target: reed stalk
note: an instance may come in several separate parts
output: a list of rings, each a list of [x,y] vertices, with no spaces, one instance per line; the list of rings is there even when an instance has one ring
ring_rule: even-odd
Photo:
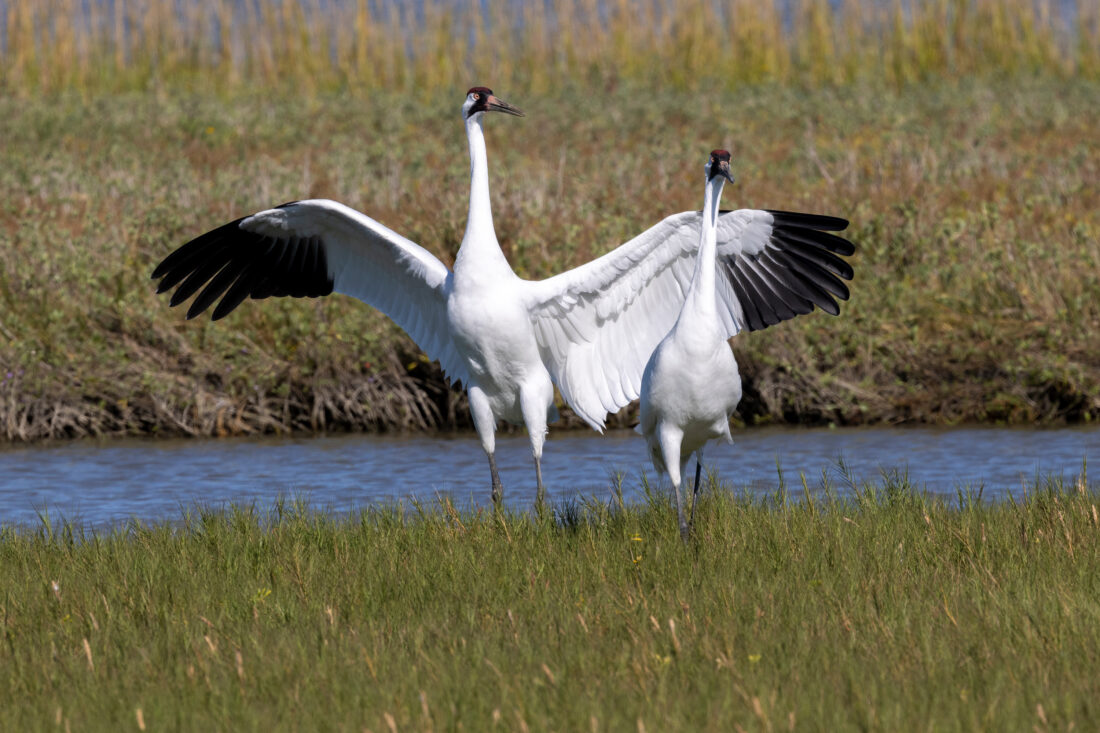
[[[932,77],[1045,73],[1095,78],[1100,71],[1100,32],[1095,3],[1081,1],[1067,8],[1054,0],[925,0],[911,3],[858,0],[754,3],[746,0],[644,0],[549,0],[533,3],[454,3],[448,0],[426,0],[415,9],[394,0],[329,3],[301,0],[180,4],[172,0],[119,0],[113,3],[48,0],[33,2],[10,1],[5,4],[7,35],[0,47],[0,92],[17,95],[73,90],[88,93],[182,87],[230,92],[258,86],[292,89],[304,95],[341,88],[364,94],[380,89],[429,91],[468,85],[474,79],[544,92],[567,80],[601,86],[625,83],[657,84],[681,90],[773,82],[806,86],[837,85],[868,79],[899,86]]]

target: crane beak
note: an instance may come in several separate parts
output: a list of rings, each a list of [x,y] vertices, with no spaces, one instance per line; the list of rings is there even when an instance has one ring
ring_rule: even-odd
[[[711,175],[712,179],[716,175],[720,175],[727,179],[731,184],[735,182],[730,172],[729,162],[724,160],[719,162],[717,168],[713,170]]]
[[[512,115],[521,117],[525,116],[523,112],[517,108],[501,100],[494,95],[489,95],[485,102],[486,111],[494,111],[503,112]]]

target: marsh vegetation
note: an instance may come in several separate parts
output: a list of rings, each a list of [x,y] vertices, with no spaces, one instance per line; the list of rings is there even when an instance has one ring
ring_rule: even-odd
[[[485,82],[529,113],[522,122],[489,131],[493,202],[501,245],[522,277],[543,278],[607,251],[669,213],[696,207],[701,155],[717,145],[731,148],[737,185],[726,190],[727,205],[825,212],[850,218],[856,280],[839,319],[813,315],[733,341],[746,387],[739,414],[746,423],[1060,423],[1100,419],[1100,20],[1094,3],[1012,2],[654,2],[422,3],[423,14],[401,14],[398,2],[212,2],[6,2],[0,56],[0,440],[135,434],[214,435],[468,426],[464,400],[386,317],[348,298],[246,304],[222,323],[189,322],[154,296],[150,270],[172,248],[215,225],[286,200],[329,196],[360,209],[451,262],[464,228],[467,165],[455,94]],[[1093,729],[1100,726],[1100,494],[1086,481],[1037,481],[1015,499],[990,503],[968,493],[946,502],[891,476],[839,498],[832,492],[755,497],[712,484],[704,494],[693,545],[680,543],[668,500],[564,503],[548,516],[458,510],[447,502],[334,515],[296,503],[187,511],[177,522],[137,522],[98,534],[47,518],[34,528],[0,528],[0,680],[0,729],[275,728],[298,720],[320,729],[912,729]]]
[[[215,511],[191,510],[174,523],[130,525],[96,536],[45,520],[34,530],[0,529],[0,689],[21,704],[0,706],[0,727],[21,731],[57,725],[75,730],[183,727],[256,730],[302,720],[319,729],[523,729],[618,730],[1089,729],[1098,725],[1100,622],[1100,493],[1078,481],[1036,483],[1013,500],[990,504],[971,493],[947,501],[928,497],[896,477],[861,486],[845,501],[828,492],[796,499],[782,490],[761,500],[711,484],[703,495],[693,545],[684,547],[667,497],[654,495],[643,505],[594,502],[559,505],[552,516],[458,512],[450,503],[378,509],[336,517],[292,502]]]
[[[856,280],[839,319],[817,313],[732,342],[746,383],[740,414],[745,422],[864,423],[1059,422],[1100,418],[1100,196],[1098,167],[1100,84],[1049,78],[937,82],[897,90],[872,86],[813,89],[752,85],[727,96],[625,88],[594,94],[565,89],[523,100],[527,119],[489,131],[494,204],[500,242],[521,277],[546,277],[606,251],[670,213],[698,207],[699,152],[724,139],[733,150],[738,183],[727,192],[728,205],[827,212],[850,218]],[[465,225],[467,164],[453,94],[406,96],[384,91],[365,98],[350,96],[289,97],[114,94],[87,100],[72,94],[33,100],[0,99],[0,136],[7,146],[0,174],[0,435],[9,440],[126,433],[209,435],[303,430],[461,428],[469,421],[462,395],[447,390],[439,372],[386,317],[342,295],[315,301],[277,300],[247,303],[223,322],[189,321],[153,295],[152,266],[173,248],[212,226],[275,203],[306,197],[334,197],[364,211],[451,262]]]
[[[519,274],[543,278],[603,253],[670,213],[696,207],[699,155],[717,144],[732,148],[738,184],[728,193],[729,205],[828,212],[851,219],[857,279],[840,319],[811,316],[734,341],[746,386],[739,413],[745,422],[863,423],[1072,422],[1100,418],[1100,207],[1096,150],[1100,148],[1100,21],[1092,4],[972,1],[965,3],[796,2],[785,16],[780,3],[652,3],[637,13],[626,3],[573,0],[529,5],[427,2],[418,16],[387,2],[338,5],[321,12],[308,3],[215,3],[211,13],[161,0],[109,4],[53,1],[7,4],[0,103],[0,305],[0,439],[13,440],[120,434],[216,435],[298,431],[468,427],[463,395],[448,390],[436,366],[382,315],[344,297],[245,305],[225,323],[187,322],[155,299],[147,274],[168,251],[213,225],[283,201],[323,195],[357,207],[450,262],[464,227],[467,168],[454,94],[475,82],[490,82],[531,114],[521,123],[492,129],[489,142],[498,235]]]

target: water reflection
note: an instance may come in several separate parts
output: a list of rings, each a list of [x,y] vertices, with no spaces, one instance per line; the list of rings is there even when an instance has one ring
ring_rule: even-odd
[[[147,441],[83,442],[0,449],[0,524],[35,524],[42,509],[97,527],[135,517],[146,521],[178,518],[182,507],[254,502],[265,509],[280,495],[302,495],[314,506],[344,511],[415,496],[427,500],[444,493],[461,505],[488,504],[488,466],[474,434],[451,436],[342,436],[191,441]],[[1100,428],[1076,428],[1041,430],[971,428],[963,429],[752,429],[735,432],[735,446],[711,445],[704,464],[728,484],[767,493],[777,488],[777,462],[790,485],[800,485],[799,472],[807,476],[811,490],[821,487],[823,471],[842,494],[848,487],[837,462],[842,459],[854,481],[874,480],[884,471],[899,469],[932,492],[953,494],[960,486],[983,487],[986,498],[1017,494],[1038,475],[1079,475],[1084,459],[1100,467]],[[653,476],[642,439],[627,430],[600,437],[591,432],[559,433],[551,432],[544,456],[544,477],[552,501],[581,495],[608,498],[614,474],[621,473],[627,499],[639,498],[642,470]],[[498,437],[498,460],[509,506],[526,509],[532,503],[536,486],[525,435]]]

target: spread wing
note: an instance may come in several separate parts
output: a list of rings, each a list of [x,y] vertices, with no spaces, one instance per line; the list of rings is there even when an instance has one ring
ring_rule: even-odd
[[[318,297],[338,292],[350,295],[382,311],[404,329],[426,354],[438,360],[451,379],[467,381],[467,370],[454,345],[446,317],[446,296],[451,286],[451,273],[443,263],[425,249],[357,211],[331,200],[310,200],[290,203],[230,222],[187,243],[168,255],[151,274],[159,280],[158,294],[176,287],[169,304],[174,307],[198,292],[186,315],[193,319],[218,301],[211,318],[221,319],[247,298],[289,297]]]
[[[607,414],[617,410],[639,396],[642,374],[652,352],[676,321],[692,276],[700,234],[701,212],[684,212],[669,217],[613,251],[573,270],[528,285],[529,306],[543,359],[567,403],[594,428],[601,431]],[[815,306],[833,315],[840,313],[836,298],[846,300],[850,294],[843,280],[853,278],[852,268],[842,257],[854,253],[852,243],[828,232],[844,230],[849,222],[840,218],[788,212],[746,209],[722,212],[718,218],[716,287],[719,314],[729,338],[743,329],[757,330],[812,311]]]

